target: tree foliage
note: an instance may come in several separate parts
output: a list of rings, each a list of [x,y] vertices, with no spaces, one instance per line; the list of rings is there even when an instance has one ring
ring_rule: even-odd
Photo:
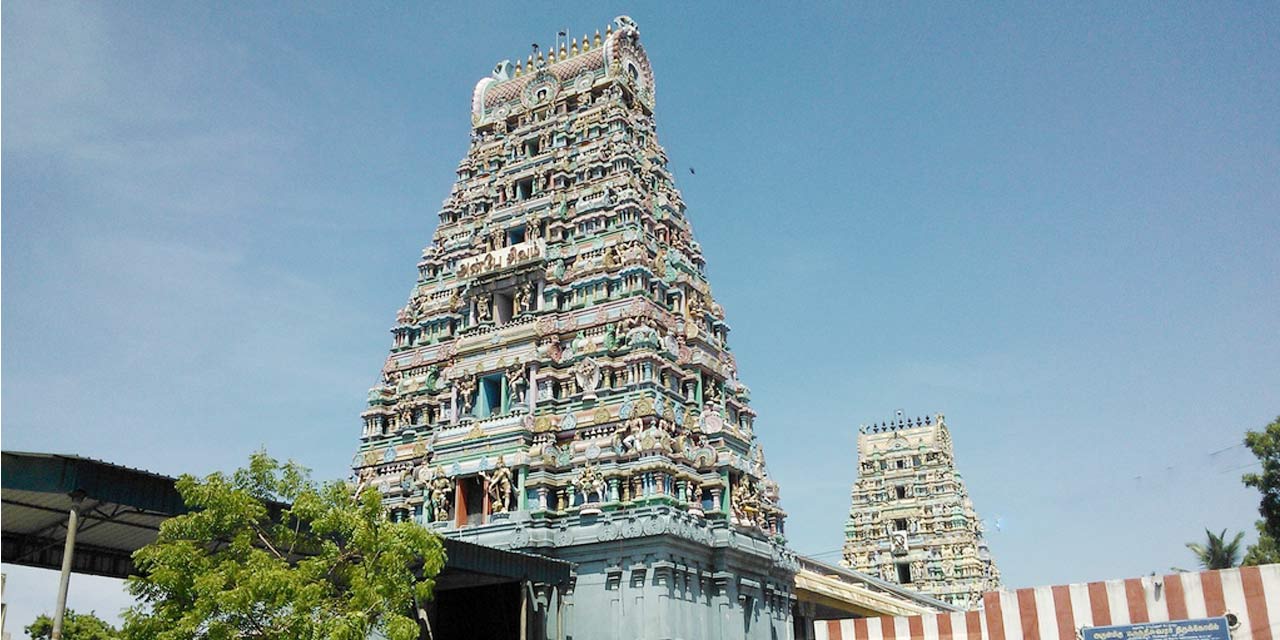
[[[1252,566],[1275,563],[1280,563],[1280,546],[1277,545],[1276,540],[1267,534],[1264,527],[1264,522],[1260,520],[1255,523],[1259,534],[1257,543],[1249,546],[1241,564]]]
[[[111,625],[97,616],[93,611],[86,614],[80,614],[71,609],[66,609],[64,613],[62,636],[63,640],[116,640],[120,638],[119,631]],[[32,624],[25,627],[24,632],[33,640],[47,640],[52,637],[53,620],[50,616],[42,614],[35,619]]]
[[[1261,467],[1260,472],[1244,474],[1242,480],[1247,485],[1258,489],[1262,495],[1258,511],[1263,517],[1263,530],[1273,543],[1280,539],[1280,416],[1259,431],[1247,431],[1245,437],[1245,444],[1259,460]]]
[[[1186,545],[1196,556],[1203,569],[1224,569],[1238,566],[1241,554],[1240,548],[1244,533],[1240,531],[1230,542],[1226,542],[1225,537],[1227,532],[1225,528],[1218,536],[1206,529],[1207,540],[1206,544],[1190,543]]]
[[[376,490],[369,488],[355,496],[345,483],[333,482],[318,486],[309,477],[308,471],[291,461],[282,465],[262,451],[250,457],[249,466],[229,476],[217,473],[200,480],[186,475],[176,485],[191,512],[164,521],[156,542],[133,554],[140,576],[129,578],[127,588],[139,603],[125,613],[124,637],[169,640],[238,638],[364,640],[374,631],[392,640],[417,639],[420,628],[412,616],[432,594],[433,578],[445,564],[440,538],[413,522],[390,522]]]

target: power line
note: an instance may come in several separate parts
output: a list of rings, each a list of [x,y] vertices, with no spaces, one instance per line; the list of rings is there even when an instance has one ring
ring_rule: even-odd
[[[1246,445],[1242,442],[1208,453],[1209,456],[1214,456],[1221,453],[1237,448],[1243,447]]]
[[[1260,465],[1262,463],[1256,460],[1255,461],[1242,465],[1228,469],[1223,470],[1218,473],[1220,474],[1229,473],[1229,472],[1241,470]]]
[[[803,554],[808,557],[815,558],[823,556],[838,554],[843,553],[843,548],[840,548],[832,550],[815,553],[811,553]]]

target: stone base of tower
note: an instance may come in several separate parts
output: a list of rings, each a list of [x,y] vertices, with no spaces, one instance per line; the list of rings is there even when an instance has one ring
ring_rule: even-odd
[[[574,518],[552,524],[520,511],[480,527],[441,531],[446,535],[493,547],[528,551],[574,563],[574,576],[561,594],[549,588],[534,596],[533,619],[546,638],[601,639],[776,639],[793,637],[794,575],[799,566],[794,554],[782,546],[729,523],[721,513],[705,519],[665,505]]]

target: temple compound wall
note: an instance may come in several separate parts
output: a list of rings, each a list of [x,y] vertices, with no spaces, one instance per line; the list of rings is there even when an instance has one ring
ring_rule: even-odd
[[[979,606],[982,593],[999,587],[1000,576],[984,539],[984,530],[955,463],[951,438],[943,415],[912,419],[897,416],[894,420],[860,427],[858,438],[858,477],[852,489],[850,516],[845,527],[845,537],[841,565],[917,590],[950,605],[965,608]]]
[[[798,560],[785,546],[785,516],[758,441],[749,388],[738,379],[724,309],[714,300],[702,256],[655,131],[653,74],[635,23],[623,16],[601,34],[564,41],[514,64],[504,61],[474,87],[471,140],[433,237],[417,265],[417,281],[391,330],[392,347],[363,414],[360,447],[352,463],[356,483],[379,488],[393,517],[419,522],[449,537],[572,561],[577,565],[569,586],[532,593],[528,619],[536,637],[609,638],[792,638],[793,577]]]

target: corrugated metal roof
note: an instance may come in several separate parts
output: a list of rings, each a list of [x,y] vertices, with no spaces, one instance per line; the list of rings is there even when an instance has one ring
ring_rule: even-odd
[[[60,567],[67,522],[75,493],[83,496],[72,571],[123,578],[133,573],[132,553],[156,539],[162,521],[188,511],[175,487],[175,478],[74,455],[24,452],[3,452],[0,467],[3,501],[0,520],[3,530],[3,562],[55,569]],[[501,581],[529,581],[560,585],[569,579],[572,564],[560,560],[492,548],[445,538],[446,566],[439,579],[448,579],[450,574],[471,574]],[[270,504],[277,513],[288,505]]]
[[[503,550],[444,537],[444,546],[447,558],[446,569],[450,569],[503,578],[513,581],[528,581],[547,584],[563,584],[569,579],[572,567],[571,563],[546,557]]]
[[[172,515],[186,512],[186,507],[175,487],[174,478],[74,455],[21,452],[3,452],[2,466],[0,466],[0,483],[6,490],[14,489],[52,494],[67,495],[77,491],[85,494],[87,500],[124,505],[140,510]],[[65,506],[70,509],[70,498]]]

